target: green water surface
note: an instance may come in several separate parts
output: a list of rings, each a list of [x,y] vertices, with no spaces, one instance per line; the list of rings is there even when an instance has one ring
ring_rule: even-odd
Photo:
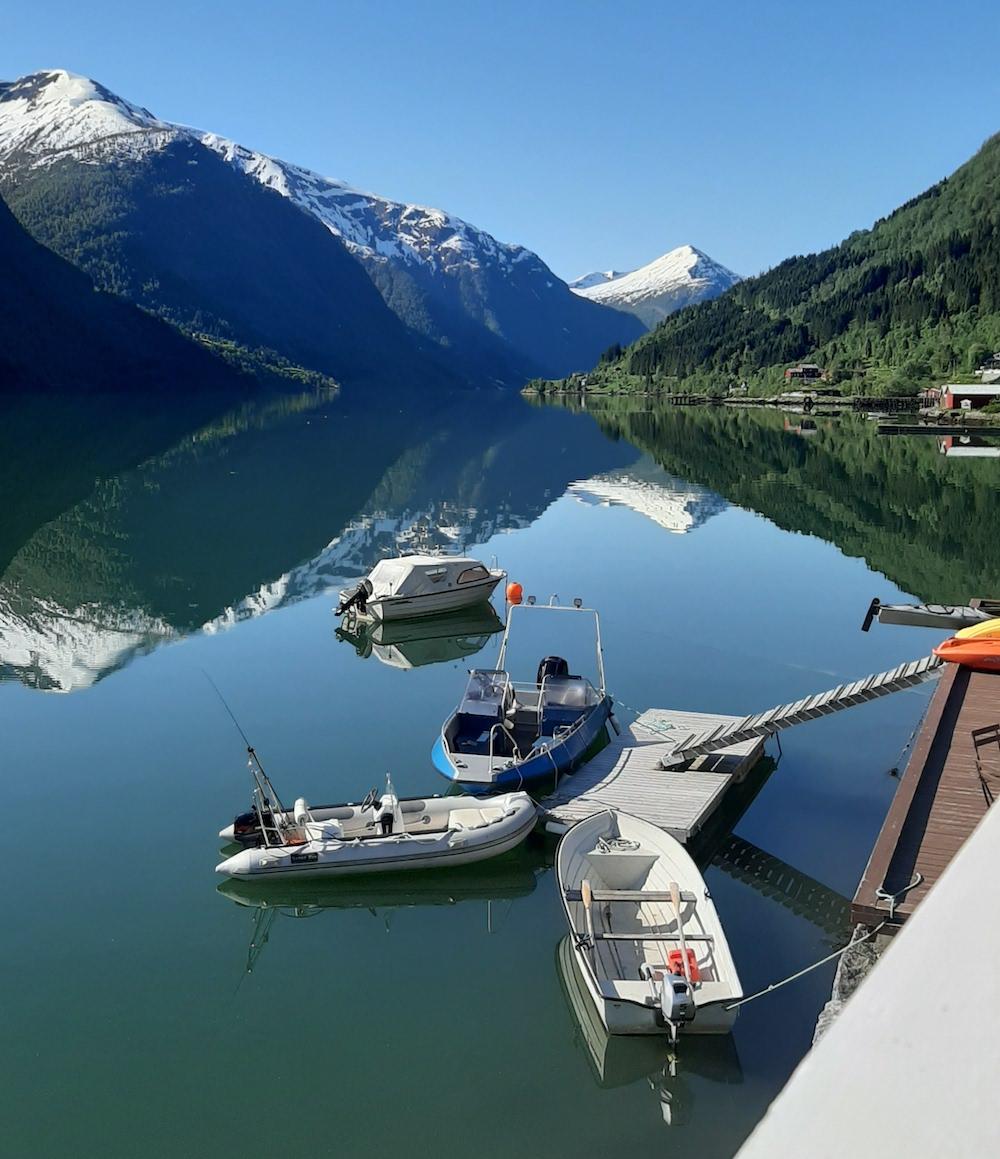
[[[472,665],[493,664],[500,638],[490,617],[456,625],[451,634],[339,639],[331,610],[339,588],[398,550],[455,549],[499,562],[539,599],[580,597],[601,611],[608,681],[622,719],[647,706],[747,714],[925,654],[942,633],[859,625],[871,597],[957,600],[986,594],[999,569],[996,460],[944,456],[935,440],[881,439],[861,421],[795,431],[780,416],[605,405],[581,415],[483,395],[458,403],[378,405],[309,396],[163,420],[110,406],[98,424],[10,414],[3,430],[5,512],[0,532],[0,730],[7,811],[0,1093],[5,1157],[179,1158],[237,1154],[472,1156],[643,1154],[731,1156],[809,1047],[832,967],[745,1008],[731,1040],[682,1047],[673,1066],[662,1042],[596,1040],[571,1002],[557,951],[565,931],[552,870],[553,845],[537,839],[503,860],[445,874],[260,890],[221,883],[216,833],[248,799],[242,742],[202,674],[218,683],[286,798],[355,799],[390,770],[401,793],[443,792],[428,752]],[[724,829],[700,852],[748,993],[815,961],[845,937],[846,898],[852,895],[897,782],[890,775],[932,692],[927,686],[791,730],[754,784],[759,794],[732,818],[744,870]]]

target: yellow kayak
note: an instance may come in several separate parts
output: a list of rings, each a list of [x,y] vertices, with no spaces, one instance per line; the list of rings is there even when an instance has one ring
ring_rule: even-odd
[[[1000,617],[991,619],[963,628],[955,633],[956,637],[962,639],[1000,637]]]

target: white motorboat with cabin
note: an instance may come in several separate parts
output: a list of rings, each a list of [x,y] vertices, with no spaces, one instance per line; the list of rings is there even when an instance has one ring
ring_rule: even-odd
[[[683,846],[655,825],[610,809],[578,823],[561,839],[556,856],[557,878],[580,974],[597,1013],[609,1034],[723,1034],[730,1031],[738,1012],[731,1006],[743,996],[739,977],[717,912],[701,873]]]
[[[216,871],[231,877],[262,880],[399,871],[463,865],[501,855],[523,842],[535,825],[536,807],[528,794],[517,792],[472,800],[461,796],[399,799],[388,776],[383,794],[373,789],[360,804],[330,805],[311,809],[305,799],[299,798],[291,810],[284,808],[254,751],[248,748],[252,784],[252,809],[220,832],[220,838],[249,846],[218,863]]]
[[[413,555],[382,560],[356,586],[343,590],[335,613],[339,616],[347,612],[380,620],[392,620],[442,614],[487,602],[506,574],[502,569],[488,567],[480,561],[464,557]]]

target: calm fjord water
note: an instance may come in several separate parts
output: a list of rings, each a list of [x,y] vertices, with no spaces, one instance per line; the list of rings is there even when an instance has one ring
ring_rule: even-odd
[[[284,795],[354,800],[389,770],[403,793],[443,791],[428,750],[471,665],[497,656],[496,624],[477,617],[448,634],[337,639],[332,591],[396,549],[449,548],[498,559],[531,594],[581,597],[601,611],[609,687],[624,705],[748,713],[926,653],[939,636],[915,629],[857,630],[870,597],[969,598],[997,571],[996,538],[980,534],[974,516],[996,502],[994,463],[949,459],[914,439],[880,443],[861,423],[786,431],[779,417],[603,409],[584,416],[488,397],[422,414],[305,397],[240,410],[159,439],[144,419],[142,446],[76,431],[72,443],[34,425],[30,448],[6,425],[5,509],[17,511],[0,535],[0,724],[9,826],[0,1085],[7,1156],[198,1157],[247,1148],[358,1156],[394,1149],[412,1156],[637,1153],[732,1155],[807,1048],[832,975],[822,970],[743,1011],[732,1042],[683,1044],[672,1075],[663,1043],[588,1040],[561,979],[557,950],[564,931],[547,844],[536,841],[507,859],[453,874],[260,891],[219,885],[215,833],[247,799],[242,744],[201,671],[219,683]],[[896,784],[888,775],[931,695],[926,687],[789,731],[779,765],[734,827],[763,869],[736,877],[714,844],[707,873],[749,993],[829,952],[844,912],[835,903],[793,913],[763,881],[768,866],[805,875],[850,896]]]

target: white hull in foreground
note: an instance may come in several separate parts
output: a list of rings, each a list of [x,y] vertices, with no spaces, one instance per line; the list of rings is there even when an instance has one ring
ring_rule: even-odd
[[[590,999],[609,1035],[678,1034],[724,1034],[730,1032],[738,1011],[727,1008],[742,997],[741,984],[715,907],[699,870],[682,846],[659,828],[629,815],[607,811],[579,823],[561,839],[556,860],[558,883],[573,940],[575,960]]]

